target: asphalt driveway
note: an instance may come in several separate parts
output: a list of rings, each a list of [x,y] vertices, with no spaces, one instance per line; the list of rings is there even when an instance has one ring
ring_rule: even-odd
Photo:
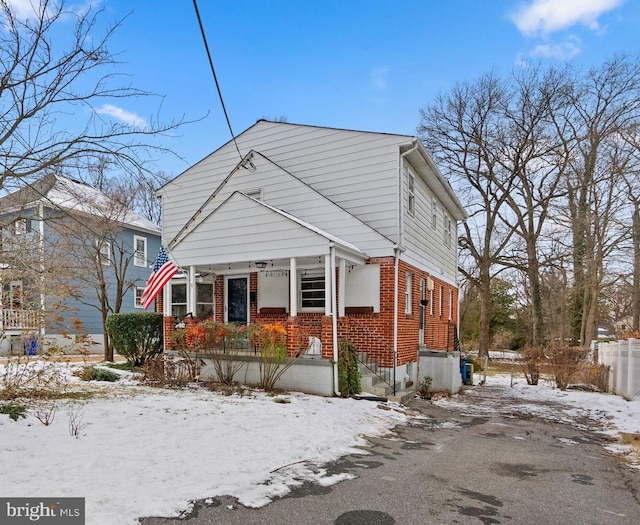
[[[487,406],[500,407],[501,400],[487,387],[483,396],[473,396],[483,410],[462,412],[419,399],[410,402],[409,407],[418,415],[408,424],[399,426],[394,434],[381,439],[374,439],[362,454],[348,456],[329,466],[331,473],[350,473],[354,478],[329,487],[306,483],[287,496],[259,509],[242,508],[233,498],[219,497],[196,503],[193,512],[182,519],[144,518],[143,525],[177,524],[188,525],[220,524],[329,525],[421,525],[436,524],[513,523],[521,525],[561,524],[626,525],[640,522],[640,473],[603,448],[609,438],[579,425],[542,420],[512,406],[507,413],[486,410]]]

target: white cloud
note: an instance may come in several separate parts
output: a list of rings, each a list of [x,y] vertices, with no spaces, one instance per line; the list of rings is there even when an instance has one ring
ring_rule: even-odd
[[[144,118],[139,116],[134,113],[127,111],[119,107],[109,104],[105,104],[100,108],[96,109],[96,113],[100,115],[105,115],[116,119],[130,126],[140,128],[147,128],[148,124]]]
[[[387,88],[388,82],[388,76],[390,71],[390,67],[384,66],[383,67],[379,67],[370,72],[370,78],[372,85],[376,90],[383,91]]]
[[[534,0],[523,5],[511,14],[510,18],[524,35],[529,36],[547,35],[557,31],[567,29],[577,24],[582,24],[593,30],[601,29],[598,18],[603,14],[620,6],[624,0]]]
[[[538,44],[530,53],[531,56],[536,56],[546,58],[570,59],[579,54],[581,50],[579,40],[574,38],[558,43]]]
[[[18,20],[24,20],[35,15],[34,5],[38,5],[37,0],[9,0],[9,4],[13,12]]]

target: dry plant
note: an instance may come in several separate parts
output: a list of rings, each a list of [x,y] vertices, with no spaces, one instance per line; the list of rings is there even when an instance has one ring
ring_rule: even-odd
[[[69,432],[72,437],[79,438],[82,431],[87,427],[88,423],[84,422],[84,404],[80,403],[74,403],[69,406],[68,413],[68,424]]]
[[[520,351],[521,359],[521,365],[528,385],[537,385],[541,376],[541,367],[546,358],[544,349],[542,347],[534,346],[529,346]]]
[[[43,425],[48,426],[52,424],[55,418],[57,410],[57,402],[54,400],[53,400],[38,404],[33,411],[34,417],[40,421]]]
[[[142,368],[142,380],[145,384],[162,387],[179,388],[184,386],[193,381],[198,379],[201,366],[200,358],[196,356],[194,352],[184,351],[177,356],[166,354],[161,355],[148,359]]]
[[[579,371],[582,363],[586,360],[589,354],[589,349],[585,349],[580,347],[564,347],[562,348],[556,348],[548,350],[548,366],[555,382],[556,387],[563,391],[566,390]]]
[[[66,386],[66,382],[59,364],[47,359],[34,360],[29,356],[21,356],[14,358],[10,358],[5,366],[4,371],[0,377],[0,399],[9,400],[15,399],[20,397],[35,398],[60,397]]]

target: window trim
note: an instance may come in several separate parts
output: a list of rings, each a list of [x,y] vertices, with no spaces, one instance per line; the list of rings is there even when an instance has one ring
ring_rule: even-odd
[[[437,228],[437,211],[438,211],[437,207],[437,203],[435,197],[432,196],[431,200],[432,210],[432,229],[436,230]]]
[[[143,309],[144,307],[142,304],[141,299],[146,287],[142,287],[136,286],[134,289],[134,308],[138,308]]]
[[[407,272],[405,276],[405,315],[412,315],[412,305],[413,295],[412,291],[413,281],[413,275],[411,272]]]
[[[324,272],[317,271],[312,271],[310,272],[304,272],[299,274],[299,293],[298,297],[299,303],[299,308],[301,312],[324,312],[326,307],[326,280]],[[303,281],[306,279],[315,279],[319,281],[321,280],[323,284],[322,292],[323,290],[322,306],[304,306],[303,292],[304,294],[303,285]]]
[[[147,267],[147,255],[148,241],[147,237],[142,236],[134,234],[133,239],[133,245],[134,249],[133,252],[134,266],[141,267]],[[140,253],[137,248],[137,243],[139,240],[143,241],[144,245],[142,256],[142,260],[139,262],[138,254]]]
[[[408,205],[407,212],[410,217],[415,217],[416,211],[416,203],[415,180],[415,176],[407,170],[407,181],[408,201]]]
[[[102,240],[97,241],[99,251],[98,256],[101,264],[106,266],[111,265],[111,241]],[[106,247],[106,252],[104,251]]]

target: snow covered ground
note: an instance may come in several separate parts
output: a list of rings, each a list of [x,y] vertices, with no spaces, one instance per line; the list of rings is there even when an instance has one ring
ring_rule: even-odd
[[[357,450],[366,443],[366,436],[380,436],[413,416],[401,406],[387,403],[384,411],[377,402],[325,398],[297,393],[269,396],[256,390],[228,396],[199,387],[178,390],[158,389],[138,385],[127,372],[118,383],[83,382],[70,373],[83,363],[58,365],[71,390],[93,390],[95,396],[84,400],[57,400],[51,425],[41,423],[51,405],[47,402],[31,405],[26,417],[14,422],[7,415],[0,415],[0,494],[4,497],[86,497],[87,525],[133,524],[140,516],[176,516],[189,509],[189,501],[230,494],[246,506],[261,506],[307,480],[329,485],[341,481],[345,477],[328,475],[322,465]],[[462,413],[513,416],[528,414],[578,425],[615,436],[640,433],[640,400],[629,402],[616,396],[583,392],[561,392],[546,383],[528,387],[522,377],[513,384],[509,376],[489,376],[487,384],[433,402]],[[630,454],[630,448],[614,443],[610,446],[618,453]],[[6,369],[0,363],[0,383]]]
[[[0,414],[0,494],[4,497],[86,497],[87,525],[119,525],[134,523],[141,516],[175,516],[188,509],[190,501],[220,495],[234,495],[246,506],[261,506],[307,479],[326,484],[337,483],[344,478],[327,476],[321,465],[366,445],[365,436],[383,435],[398,423],[407,420],[403,410],[381,410],[376,403],[346,399],[334,399],[295,393],[273,397],[257,391],[228,396],[199,387],[177,390],[141,387],[129,378],[113,383],[82,382],[70,372],[81,364],[64,364],[64,376],[78,389],[94,388],[98,394],[88,400],[59,400],[52,421],[47,427],[35,415],[45,419],[46,403],[30,408],[26,418],[15,420]],[[0,379],[5,371],[0,364]]]

